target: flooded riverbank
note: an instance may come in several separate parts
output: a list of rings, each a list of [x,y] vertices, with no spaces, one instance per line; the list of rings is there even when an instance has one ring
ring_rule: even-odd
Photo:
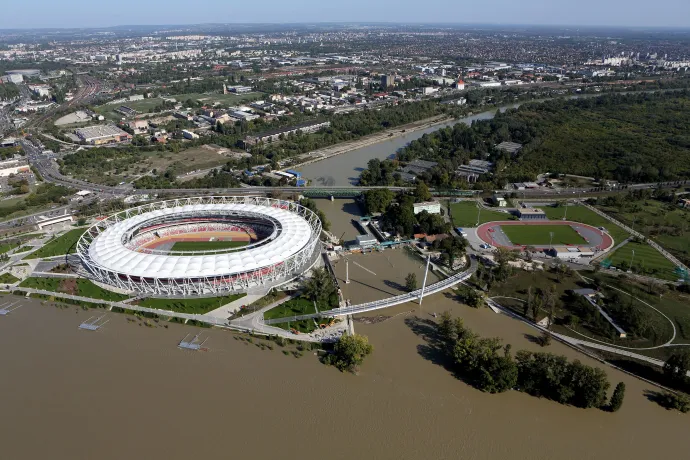
[[[128,316],[110,314],[111,321],[98,332],[78,331],[78,322],[94,313],[73,308],[64,310],[23,299],[25,306],[0,320],[0,365],[4,371],[0,384],[3,405],[0,439],[5,457],[15,459],[55,458],[60,459],[184,458],[240,456],[259,459],[275,457],[417,459],[588,459],[611,458],[647,459],[655,457],[661,448],[666,456],[682,458],[686,453],[683,437],[690,423],[687,417],[664,410],[644,397],[647,384],[606,367],[611,382],[625,381],[628,387],[623,408],[616,414],[566,407],[517,392],[495,395],[484,394],[460,382],[424,354],[424,339],[409,326],[413,316],[429,317],[423,312],[449,309],[465,318],[466,324],[482,335],[502,334],[516,348],[537,348],[523,336],[531,331],[526,326],[488,311],[466,308],[440,294],[426,299],[422,311],[412,303],[385,310],[386,315],[404,314],[378,324],[355,324],[358,332],[368,335],[376,350],[355,377],[322,365],[310,353],[301,358],[261,349],[221,330],[204,330],[210,352],[187,352],[176,349],[177,341],[195,328],[176,326],[150,328],[126,321]],[[548,350],[593,362],[556,343]]]

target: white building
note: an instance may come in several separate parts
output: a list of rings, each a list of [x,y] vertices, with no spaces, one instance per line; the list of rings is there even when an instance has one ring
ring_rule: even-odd
[[[503,196],[495,195],[494,194],[493,199],[494,203],[499,207],[506,207],[507,205],[507,201]]]
[[[54,225],[73,222],[73,216],[69,214],[65,215],[52,218],[46,218],[42,216],[39,219],[43,218],[37,222],[37,225],[40,230],[42,230],[47,227],[50,227]]]
[[[190,139],[191,140],[195,139],[199,139],[199,135],[191,131],[187,130],[182,130],[183,137],[186,139]]]
[[[39,84],[41,85],[29,85],[29,89],[35,94],[40,97],[49,97],[50,95],[50,91],[51,89],[49,85]]]
[[[429,202],[414,203],[413,207],[414,209],[414,214],[417,214],[423,211],[427,211],[428,213],[435,214],[441,214],[441,204],[442,203],[438,202],[431,201]]]
[[[0,77],[0,80],[5,83],[11,83],[18,84],[23,82],[23,76],[20,74],[11,74]]]

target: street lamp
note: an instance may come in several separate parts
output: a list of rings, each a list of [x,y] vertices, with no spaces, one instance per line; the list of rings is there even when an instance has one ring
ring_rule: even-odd
[[[632,271],[633,264],[635,253],[634,248],[632,251],[630,266],[630,270]]]
[[[480,204],[477,202],[478,215],[477,220],[476,227],[478,227],[480,222],[480,218],[481,208]]]
[[[568,205],[568,201],[566,200],[564,204],[565,208],[564,216],[563,219],[564,221],[567,220],[567,213]]]

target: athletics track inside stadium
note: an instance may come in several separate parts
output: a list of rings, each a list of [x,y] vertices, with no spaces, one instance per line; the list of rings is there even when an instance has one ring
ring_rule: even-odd
[[[172,235],[162,237],[149,242],[141,246],[141,249],[171,249],[175,242],[195,242],[222,241],[243,241],[249,243],[252,239],[256,240],[256,235],[250,235],[244,232],[232,231],[221,232],[217,231],[210,231],[208,232],[202,232]]]
[[[607,233],[592,226],[576,222],[568,221],[557,221],[546,220],[542,221],[498,221],[486,223],[479,226],[476,231],[479,238],[486,243],[492,246],[511,249],[524,250],[527,246],[514,244],[501,229],[502,226],[517,225],[523,226],[540,225],[566,225],[571,227],[588,243],[585,245],[557,245],[563,247],[584,248],[598,252],[609,250],[612,247],[614,242],[611,236]],[[540,245],[530,245],[540,250],[544,250],[549,248],[549,243]]]

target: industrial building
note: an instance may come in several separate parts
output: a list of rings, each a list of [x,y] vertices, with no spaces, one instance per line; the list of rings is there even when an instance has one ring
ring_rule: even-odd
[[[254,145],[260,142],[275,141],[280,140],[280,136],[286,136],[292,133],[302,132],[303,133],[311,133],[319,131],[319,130],[330,126],[330,121],[319,121],[315,122],[309,122],[269,131],[263,133],[256,136],[247,136],[244,141],[245,145]]]
[[[25,173],[30,171],[29,165],[25,164],[19,164],[15,163],[7,166],[0,165],[0,177],[7,177],[14,174]]]
[[[4,83],[11,83],[18,84],[23,82],[23,76],[20,74],[9,74],[4,76],[0,77],[0,81]]]
[[[82,128],[79,128],[74,131],[80,140],[92,145],[100,145],[104,144],[124,142],[132,139],[131,135],[117,127],[113,125],[99,125]]]
[[[246,86],[228,86],[227,89],[228,91],[239,94],[252,92],[253,91],[252,87]]]

